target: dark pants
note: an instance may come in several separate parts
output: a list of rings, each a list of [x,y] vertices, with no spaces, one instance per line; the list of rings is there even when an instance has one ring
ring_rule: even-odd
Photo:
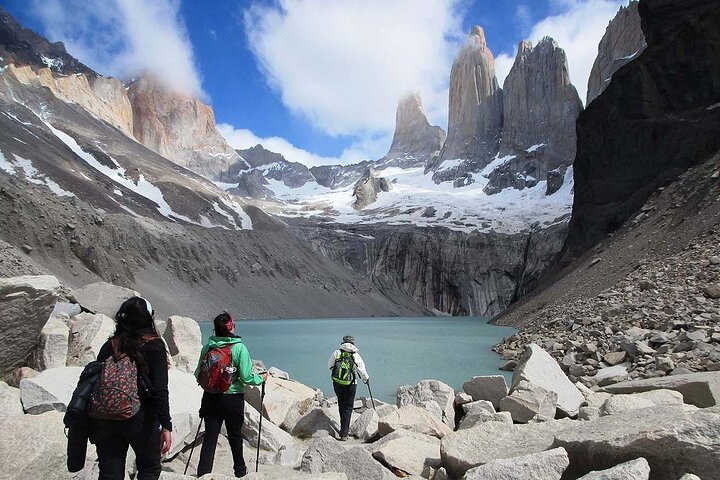
[[[244,394],[214,394],[205,392],[203,396],[202,403],[202,408],[205,424],[205,434],[199,459],[197,475],[199,477],[212,471],[217,441],[224,420],[225,423],[234,464],[234,473],[236,477],[246,476],[247,471],[243,455],[243,441],[241,432],[244,419]]]
[[[340,437],[347,437],[349,433],[350,425],[357,385],[353,384],[347,386],[339,385],[333,381],[333,387],[338,399],[338,404],[341,421]]]
[[[89,440],[96,445],[99,465],[99,475],[98,480],[123,480],[125,476],[126,459],[128,447],[132,447],[136,457],[136,463],[138,471],[137,480],[157,480],[161,472],[160,439],[160,426],[155,413],[142,408],[133,418],[124,421],[92,420]]]

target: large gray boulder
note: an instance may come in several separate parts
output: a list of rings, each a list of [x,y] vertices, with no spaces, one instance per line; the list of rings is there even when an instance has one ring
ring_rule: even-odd
[[[203,393],[194,376],[172,367],[168,372],[169,376],[169,390],[170,412],[173,422],[173,445],[167,457],[171,458],[193,442],[200,422],[199,411]]]
[[[414,405],[424,407],[429,402],[434,402],[439,406],[441,413],[441,420],[453,429],[455,425],[454,420],[455,412],[454,407],[455,393],[453,388],[442,382],[435,380],[423,380],[414,386],[402,386],[398,388],[397,395],[397,406],[402,407],[406,405]]]
[[[555,418],[557,402],[557,394],[553,392],[525,381],[521,381],[514,389],[511,395],[504,398],[500,401],[500,410],[511,414],[513,421],[520,423],[527,423],[531,421],[547,421]]]
[[[603,391],[615,394],[623,394],[644,392],[653,390],[666,389],[677,391],[683,395],[684,402],[702,408],[720,405],[720,372],[703,372],[669,376],[622,382],[604,387]]]
[[[372,455],[364,448],[360,446],[350,447],[345,447],[339,442],[328,436],[315,438],[302,458],[300,470],[304,472],[315,474],[327,472],[341,472],[346,474],[349,480],[388,480],[395,477],[377,461],[373,459]]]
[[[397,430],[409,430],[414,432],[441,438],[453,431],[448,426],[423,408],[412,405],[407,405],[380,417],[378,426],[379,434],[383,436]]]
[[[372,448],[372,456],[396,472],[401,472],[406,475],[420,475],[427,467],[436,468],[440,467],[440,442],[437,438],[418,434],[409,435],[408,433],[397,431],[387,437],[383,438],[379,445]]]
[[[115,328],[115,322],[109,317],[103,314],[93,314],[84,312],[73,317],[70,321],[71,325],[70,330],[70,340],[67,365],[74,366],[84,366],[88,363],[96,359],[101,348],[110,337],[114,334]]]
[[[578,480],[648,480],[650,473],[650,467],[647,461],[643,458],[637,458],[608,469],[600,471],[593,471],[579,478]]]
[[[294,426],[291,431],[292,435],[298,437],[305,438],[328,435],[332,436],[340,432],[340,417],[337,407],[316,407],[300,419]]]
[[[607,399],[601,406],[599,411],[600,415],[611,415],[630,410],[642,408],[647,408],[662,405],[683,405],[683,396],[678,392],[670,390],[655,390],[653,391],[644,392],[633,394],[624,394],[614,395]]]
[[[262,414],[268,419],[286,431],[291,432],[299,420],[316,406],[322,397],[322,393],[299,382],[277,378],[269,376],[266,383],[266,393],[262,407]],[[258,386],[247,386],[245,390],[245,400],[259,411],[261,407],[261,392]]]
[[[9,386],[7,383],[0,381],[0,418],[10,416],[24,415],[24,412],[22,407],[20,390],[17,388]]]
[[[468,381],[463,384],[463,390],[472,397],[473,401],[486,400],[491,402],[496,409],[499,408],[499,401],[508,394],[508,388],[505,379],[502,375],[494,375],[492,376],[477,376]]]
[[[54,410],[64,412],[71,398],[83,368],[79,367],[60,367],[46,370],[34,377],[21,380],[20,389],[23,407],[26,412],[32,414],[38,414]]]
[[[366,441],[370,440],[378,435],[378,429],[379,417],[375,410],[371,409],[368,409],[357,417],[353,422],[350,429],[350,435],[351,435],[361,440]]]
[[[278,452],[282,450],[294,449],[294,441],[290,435],[269,421],[264,421],[262,427],[262,435],[260,439],[260,448],[272,452]],[[244,421],[242,429],[242,434],[251,446],[257,447],[259,427],[260,415],[252,406],[246,404],[244,411]]]
[[[490,414],[496,413],[496,410],[491,401],[485,400],[480,400],[463,404],[462,407],[463,410],[466,415],[473,414],[477,413]]]
[[[102,314],[113,319],[124,301],[135,296],[141,296],[137,291],[104,282],[97,282],[83,287],[72,290],[72,295],[78,303],[88,311]]]
[[[61,289],[61,284],[54,276],[25,276],[5,278],[0,278],[0,330],[2,334],[3,347],[0,351],[0,379],[10,374],[20,367],[27,365],[37,345],[39,335],[51,314],[58,299]]]
[[[510,412],[497,412],[492,414],[482,413],[471,413],[464,416],[458,426],[458,430],[467,429],[486,422],[501,422],[509,425],[513,425],[513,420]]]
[[[567,419],[546,422],[521,425],[510,425],[500,422],[487,422],[468,429],[459,430],[448,435],[442,440],[441,449],[442,466],[455,478],[460,478],[470,469],[487,463],[493,460],[516,457],[544,451],[550,448],[554,441],[556,433],[577,422]]]
[[[562,448],[556,448],[548,451],[510,458],[493,460],[483,465],[469,470],[462,480],[513,480],[517,479],[530,480],[560,480],[563,473],[569,464],[567,452]]]
[[[592,470],[606,469],[628,460],[643,457],[648,461],[655,480],[676,480],[686,472],[693,472],[702,478],[717,478],[717,467],[720,463],[720,413],[708,410],[698,410],[693,406],[662,406],[633,410],[599,418],[589,422],[580,422],[557,433],[552,447],[565,447],[571,460],[567,475],[580,476]]]
[[[515,389],[521,381],[526,381],[532,384],[554,392],[558,395],[557,408],[570,417],[577,416],[581,404],[584,400],[583,396],[574,384],[569,380],[553,357],[536,344],[529,344],[519,361],[513,375],[511,391]]]
[[[35,353],[35,359],[34,363],[40,371],[52,368],[62,367],[67,366],[70,333],[70,329],[62,319],[51,316],[41,331],[40,336],[39,344]]]
[[[199,324],[191,318],[178,316],[171,316],[167,322],[166,329],[163,337],[165,340],[174,363],[179,369],[189,373],[194,373],[202,348],[202,338]]]

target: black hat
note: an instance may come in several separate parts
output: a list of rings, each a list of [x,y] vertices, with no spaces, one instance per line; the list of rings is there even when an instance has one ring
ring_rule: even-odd
[[[350,343],[354,345],[355,344],[355,340],[353,336],[349,335],[347,335],[343,337],[342,342],[345,343]]]

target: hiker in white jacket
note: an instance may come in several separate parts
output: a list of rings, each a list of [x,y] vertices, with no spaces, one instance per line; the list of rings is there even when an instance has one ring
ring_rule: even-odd
[[[339,349],[334,351],[328,361],[328,368],[331,372],[334,390],[338,399],[338,405],[341,421],[340,440],[345,441],[348,437],[357,385],[357,374],[359,374],[363,382],[368,384],[369,378],[364,362],[360,355],[353,336],[347,335],[343,339]]]

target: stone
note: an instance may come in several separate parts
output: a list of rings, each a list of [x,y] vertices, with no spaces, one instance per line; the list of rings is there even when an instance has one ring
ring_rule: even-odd
[[[20,367],[9,375],[7,375],[5,379],[9,386],[19,388],[20,383],[22,379],[27,378],[32,378],[40,374],[34,369],[30,367]]]
[[[93,313],[102,314],[113,319],[124,301],[135,296],[140,296],[140,294],[134,290],[104,282],[97,282],[83,287],[71,290],[72,295],[80,306]]]
[[[199,412],[203,391],[198,385],[194,375],[187,373],[175,368],[170,368],[168,372],[168,381],[170,408],[170,413],[173,421],[172,446],[167,455],[168,458],[172,458],[194,441],[200,421]]]
[[[0,378],[7,376],[20,367],[26,366],[34,351],[41,331],[50,316],[58,299],[61,288],[60,282],[54,276],[19,276],[21,277],[0,278],[0,310],[2,314],[0,318],[0,328],[3,333],[3,347],[0,351]]]
[[[497,410],[500,400],[508,395],[508,388],[505,379],[502,375],[495,375],[493,376],[477,376],[468,381],[463,384],[463,389],[467,394],[471,395],[474,401],[483,400],[489,400]]]
[[[472,413],[463,417],[458,426],[458,430],[472,428],[479,424],[487,422],[499,422],[511,425],[514,423],[510,412],[498,412],[493,414],[479,413]]]
[[[720,405],[720,372],[701,372],[638,380],[629,381],[603,387],[603,391],[614,394],[629,393],[636,393],[662,389],[667,389],[680,392],[683,396],[684,402],[702,408]]]
[[[260,439],[260,449],[272,452],[277,452],[294,448],[294,441],[290,435],[271,422],[265,421],[262,426],[262,436]],[[249,443],[252,447],[257,447],[259,423],[260,417],[259,413],[251,406],[246,404],[244,411],[244,421],[242,429],[242,435]]]
[[[468,394],[464,392],[461,392],[456,394],[454,402],[454,405],[458,407],[468,403],[473,402],[473,397]]]
[[[626,356],[626,352],[622,351],[618,352],[610,352],[603,355],[603,361],[609,365],[614,366],[620,364],[625,360]]]
[[[468,403],[462,405],[463,410],[466,415],[469,414],[478,413],[491,414],[496,413],[496,410],[491,402],[486,400],[479,400]]]
[[[511,480],[515,479],[532,480],[560,480],[563,473],[569,464],[567,452],[562,448],[556,448],[542,452],[510,458],[493,460],[481,466],[468,470],[463,479],[468,480]]]
[[[349,433],[356,438],[365,441],[369,441],[378,435],[378,426],[379,418],[377,412],[372,409],[368,409],[361,414],[352,422]]]
[[[712,299],[720,299],[720,284],[714,284],[703,288],[703,292],[706,297]]]
[[[682,477],[681,476],[679,480],[701,480],[700,477],[697,476],[693,474],[686,473]]]
[[[402,407],[406,405],[413,405],[426,407],[426,402],[433,402],[439,407],[440,413],[439,419],[448,425],[452,429],[455,425],[455,412],[454,408],[455,392],[453,388],[442,382],[435,380],[422,380],[413,387],[409,386],[402,386],[398,389],[396,397],[398,407]]]
[[[405,474],[413,474],[420,475],[426,467],[438,468],[440,465],[440,444],[435,437],[425,437],[419,435],[405,436],[383,441],[381,446],[372,448],[372,456],[395,472],[399,471]],[[401,432],[395,432],[393,435]]]
[[[301,418],[293,427],[291,431],[292,435],[297,437],[304,438],[314,437],[320,435],[334,435],[340,431],[340,417],[337,407],[316,407]]]
[[[177,368],[188,373],[194,373],[198,363],[202,348],[202,337],[199,324],[191,318],[178,316],[172,316],[168,318],[165,332],[163,337],[168,347],[170,353]]]
[[[39,414],[53,410],[64,412],[76,386],[83,367],[61,367],[46,370],[34,377],[21,380],[20,389],[23,407],[26,412],[32,414]]]
[[[291,432],[297,422],[317,405],[322,396],[321,392],[295,381],[282,379],[269,376],[266,383],[266,392],[262,407],[262,415],[286,431]],[[261,398],[261,392],[259,386],[246,386],[245,391],[245,400],[257,410],[260,410]]]
[[[521,358],[518,365],[513,374],[512,387],[511,392],[523,380],[535,385],[554,392],[558,395],[557,408],[565,414],[571,417],[577,416],[580,405],[584,399],[582,395],[569,379],[565,375],[555,360],[537,344],[530,344],[526,349]]]
[[[394,431],[403,429],[412,431],[441,438],[453,431],[448,426],[422,408],[412,405],[407,405],[380,417],[377,430],[382,437]]]
[[[361,446],[345,447],[339,442],[327,436],[323,436],[314,439],[303,456],[300,467],[301,471],[314,474],[329,472],[343,472],[349,480],[389,480],[395,477],[372,457],[371,453]]]
[[[630,410],[642,408],[646,408],[664,405],[683,405],[683,396],[678,392],[670,390],[654,390],[632,394],[624,394],[614,395],[607,399],[600,408],[600,416],[611,415]]]
[[[625,462],[608,469],[600,471],[593,471],[579,478],[578,480],[648,480],[650,473],[650,467],[647,461],[643,457]]]
[[[502,399],[500,403],[500,410],[506,412],[510,412],[513,421],[519,423],[527,423],[531,421],[547,421],[555,418],[558,397],[557,393],[529,383],[525,381],[521,381],[513,390],[512,394]]]
[[[62,367],[67,366],[70,333],[70,329],[64,321],[58,318],[51,316],[40,333],[40,337],[39,344],[35,353],[35,358],[34,363],[40,371],[52,368]]]
[[[599,369],[592,378],[595,383],[602,386],[617,382],[627,378],[628,372],[631,365],[629,362],[624,363],[613,366]]]
[[[711,409],[699,410],[691,406],[662,406],[633,410],[599,418],[590,422],[582,422],[558,432],[552,447],[562,446],[569,452],[570,466],[566,472],[568,478],[580,476],[590,471],[607,469],[627,460],[642,457],[646,459],[655,478],[662,480],[675,480],[688,471],[694,472],[702,478],[715,478],[720,460],[720,413]]]
[[[18,388],[9,386],[7,383],[0,381],[0,418],[11,416],[24,415],[24,413],[21,401],[21,393]]]
[[[70,320],[70,341],[67,365],[72,366],[84,366],[97,358],[101,348],[114,333],[115,329],[115,322],[107,316],[101,313],[97,314],[88,313],[84,312],[74,317]]]
[[[288,372],[283,371],[273,366],[268,369],[268,374],[276,378],[282,379],[285,380],[290,380],[290,376],[289,376]]]
[[[711,265],[720,265],[720,256],[710,256],[708,260]]]

